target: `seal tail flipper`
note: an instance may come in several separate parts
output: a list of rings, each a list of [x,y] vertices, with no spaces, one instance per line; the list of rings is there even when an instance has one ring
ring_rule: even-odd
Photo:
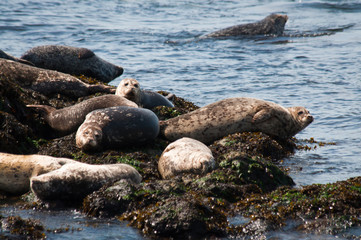
[[[43,117],[46,116],[52,112],[56,110],[56,108],[50,106],[44,105],[27,105],[28,108],[35,108],[36,111],[40,113]]]

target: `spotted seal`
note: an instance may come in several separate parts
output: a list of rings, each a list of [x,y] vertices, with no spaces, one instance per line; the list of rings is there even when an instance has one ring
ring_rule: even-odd
[[[158,169],[163,179],[168,179],[178,175],[185,174],[185,173],[202,174],[209,172],[215,168],[215,160],[210,149],[204,144],[199,141],[190,138],[184,137],[168,145],[160,157],[158,163]]]
[[[95,78],[100,81],[109,82],[119,76],[123,73],[123,68],[108,62],[95,55],[94,52],[86,48],[81,48],[69,46],[55,45],[45,45],[32,48],[23,54],[20,58],[33,63],[36,67],[53,70],[74,75],[83,75]]]
[[[104,84],[94,85],[86,84],[77,78],[67,74],[51,70],[42,69],[10,60],[0,58],[0,77],[19,82],[20,86],[26,87],[48,96],[60,93],[72,97],[80,97],[99,92],[110,93],[114,93],[115,91],[114,87],[103,85]]]
[[[141,176],[135,168],[126,164],[116,164],[94,165],[78,162],[71,164],[67,164],[56,170],[37,176],[31,178],[30,183],[31,189],[40,200],[47,201],[59,200],[62,201],[81,201],[87,195],[99,189],[104,185],[113,183],[122,179],[135,184],[139,184],[141,181]]]
[[[74,163],[75,161],[70,159],[64,158],[57,158],[49,156],[41,155],[20,155],[5,153],[0,153],[0,190],[7,193],[15,195],[20,195],[25,193],[30,190],[30,178],[36,176],[53,171],[60,168],[65,164]]]
[[[124,78],[119,84],[116,90],[116,95],[122,96],[136,103],[140,106],[149,109],[151,109],[157,106],[161,106],[174,107],[174,105],[165,97],[158,93],[146,90],[142,90],[141,91],[139,82],[135,79],[131,78]]]
[[[287,15],[276,14],[272,14],[257,22],[238,25],[219,30],[209,34],[203,36],[200,38],[214,38],[234,36],[251,35],[276,35],[278,36],[283,34],[284,28],[286,23],[288,19]]]
[[[85,151],[99,150],[103,148],[107,148],[118,147],[126,145],[140,144],[155,139],[159,132],[159,121],[157,116],[150,110],[142,108],[134,108],[123,106],[118,107],[112,107],[93,111],[87,115],[85,120],[76,133],[76,145],[80,148]]]
[[[82,124],[87,114],[94,110],[116,106],[126,106],[138,108],[137,104],[123,97],[111,94],[109,94],[88,99],[74,105],[60,109],[56,109],[50,106],[44,105],[28,105],[26,106],[34,108],[41,113],[42,116],[49,125],[54,129],[62,133],[67,134],[76,131],[78,127]]]
[[[239,132],[258,131],[278,138],[285,139],[290,138],[308,126],[314,119],[304,107],[293,107],[285,108],[275,103],[252,98],[229,98],[208,105],[186,114],[167,120],[160,122],[160,135],[169,140],[173,141],[183,137],[188,137],[196,139],[204,143],[208,144],[227,135]]]

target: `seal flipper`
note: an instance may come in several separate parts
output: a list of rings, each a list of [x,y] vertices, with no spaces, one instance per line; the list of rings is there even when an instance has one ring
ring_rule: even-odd
[[[27,107],[31,108],[35,108],[44,118],[52,112],[56,110],[56,108],[50,106],[44,105],[27,105]]]
[[[81,59],[85,59],[95,56],[94,52],[86,48],[81,48],[80,50],[79,48],[78,58]]]
[[[256,113],[253,117],[252,122],[255,123],[260,123],[265,121],[271,118],[272,112],[270,108],[263,108],[256,112]]]

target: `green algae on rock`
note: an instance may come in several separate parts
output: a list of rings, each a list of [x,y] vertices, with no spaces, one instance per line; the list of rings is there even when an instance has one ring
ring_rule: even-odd
[[[300,189],[295,189],[287,187],[280,188],[266,195],[261,195],[257,194],[240,201],[235,204],[235,212],[251,218],[251,222],[255,221],[262,220],[276,228],[280,228],[286,226],[289,220],[293,220],[293,230],[298,231],[321,234],[330,234],[345,237],[354,238],[343,232],[353,226],[361,226],[361,221],[358,216],[361,214],[361,177],[356,177],[349,180],[326,184],[316,184],[305,186]]]

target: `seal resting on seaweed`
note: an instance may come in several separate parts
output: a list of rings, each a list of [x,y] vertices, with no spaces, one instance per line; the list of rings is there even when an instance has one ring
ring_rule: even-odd
[[[94,52],[86,48],[82,48],[58,45],[46,45],[32,48],[22,55],[21,59],[29,61],[35,65],[36,67],[54,70],[74,75],[82,75],[95,78],[100,81],[109,82],[119,76],[123,73],[123,68],[108,62],[95,55]]]
[[[165,97],[158,93],[146,90],[144,90],[140,89],[140,85],[138,81],[136,79],[130,78],[124,78],[119,84],[116,90],[116,95],[122,96],[136,103],[140,106],[149,109],[151,109],[155,107],[160,106],[174,107],[174,105]]]
[[[58,158],[49,156],[39,155],[20,155],[4,153],[0,153],[0,190],[11,194],[20,195],[25,193],[30,190],[30,178],[36,176],[53,171],[62,167],[63,165],[76,162],[76,161],[65,158]]]
[[[186,114],[167,120],[160,122],[160,135],[169,140],[173,141],[183,137],[188,137],[196,139],[204,143],[208,144],[227,135],[239,132],[262,132],[271,136],[283,139],[290,138],[308,126],[314,120],[307,109],[303,107],[293,107],[285,108],[275,103],[252,98],[229,98],[208,105]]]
[[[106,184],[111,184],[122,179],[138,185],[141,181],[141,176],[135,168],[126,164],[117,164],[95,165],[77,162],[71,164],[67,164],[56,170],[31,178],[30,183],[31,189],[39,199],[46,201],[58,200],[69,201],[80,201],[87,195],[99,189]]]
[[[178,175],[190,173],[197,174],[204,174],[214,169],[215,167],[215,161],[211,151],[206,145],[199,141],[190,138],[184,137],[168,145],[160,157],[158,163],[158,169],[163,179],[168,179]]]
[[[135,108],[123,106],[118,107],[113,107],[92,111],[87,115],[85,120],[79,128],[76,134],[76,145],[80,148],[85,151],[99,150],[103,148],[110,148],[144,143],[153,140],[158,136],[159,130],[159,121],[157,116],[150,110],[142,108]]]
[[[137,104],[123,97],[111,94],[109,94],[88,99],[74,105],[60,109],[56,109],[50,106],[44,105],[27,105],[27,107],[31,107],[39,111],[47,123],[54,129],[65,134],[70,133],[76,131],[78,127],[82,124],[87,114],[94,110],[111,107],[118,106],[126,106],[138,108]]]
[[[99,92],[110,93],[115,93],[115,88],[101,84],[97,85],[91,85],[83,82],[77,78],[67,74],[51,70],[44,69],[31,66],[10,60],[0,58],[0,76],[12,80],[17,81],[21,85],[48,96],[54,94],[63,94],[72,97],[80,97],[85,96]]]
[[[276,14],[272,14],[261,20],[254,23],[243,24],[229,27],[227,28],[216,31],[201,37],[202,38],[212,38],[223,37],[236,36],[249,35],[247,36],[254,35],[282,35],[284,30],[285,25],[288,19],[287,15]]]

